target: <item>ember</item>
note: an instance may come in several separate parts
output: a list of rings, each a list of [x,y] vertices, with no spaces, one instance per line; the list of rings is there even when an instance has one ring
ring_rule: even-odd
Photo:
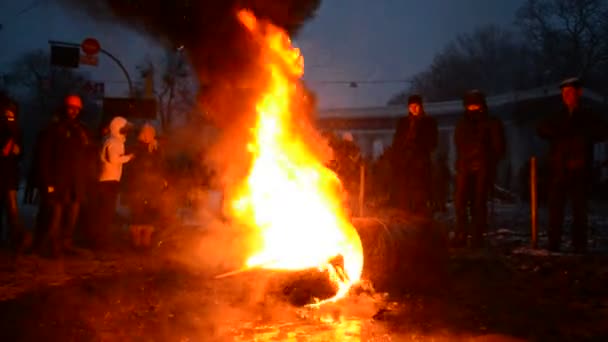
[[[303,59],[298,49],[293,48],[286,32],[269,23],[258,20],[250,11],[242,10],[237,14],[240,21],[248,30],[259,46],[269,82],[256,104],[257,120],[249,146],[253,159],[248,175],[230,200],[232,215],[237,221],[253,228],[258,232],[259,240],[255,242],[254,253],[247,259],[247,267],[297,271],[316,268],[321,272],[329,274],[330,280],[338,289],[336,295],[327,301],[333,301],[343,297],[360,278],[363,265],[363,255],[361,241],[342,205],[342,188],[337,176],[322,163],[323,158],[308,145],[296,113],[289,103],[298,95],[295,81],[303,74]],[[331,262],[336,257],[343,258],[343,267]]]

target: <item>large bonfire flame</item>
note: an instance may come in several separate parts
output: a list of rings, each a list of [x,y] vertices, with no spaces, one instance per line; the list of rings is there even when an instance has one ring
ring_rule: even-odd
[[[332,282],[337,286],[338,292],[330,301],[334,301],[344,296],[353,284],[359,281],[363,265],[363,258],[361,241],[342,205],[341,185],[335,174],[323,165],[321,159],[306,142],[303,131],[296,126],[297,119],[290,109],[290,101],[296,94],[295,80],[303,74],[303,59],[298,49],[291,46],[291,41],[284,31],[268,23],[260,21],[249,11],[242,10],[237,14],[240,21],[261,45],[265,70],[270,81],[256,104],[256,123],[253,133],[253,138],[248,147],[253,157],[252,166],[246,179],[231,200],[232,214],[237,220],[255,228],[260,238],[260,243],[247,261],[247,267],[283,270],[303,270],[315,268],[328,273]],[[329,261],[342,256],[343,266]]]

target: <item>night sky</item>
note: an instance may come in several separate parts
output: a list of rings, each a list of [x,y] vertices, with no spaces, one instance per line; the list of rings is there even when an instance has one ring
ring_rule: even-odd
[[[427,0],[423,1],[401,0],[324,0],[316,18],[307,23],[295,42],[303,50],[306,66],[305,79],[318,94],[320,107],[348,107],[384,105],[391,95],[407,86],[407,83],[361,84],[356,88],[351,88],[346,84],[328,84],[323,81],[349,81],[404,80],[428,66],[436,52],[459,33],[469,32],[477,26],[488,24],[511,25],[515,12],[524,0],[495,1],[473,0],[448,1],[444,0]],[[157,59],[161,51],[152,40],[117,26],[97,23],[83,14],[67,11],[50,0],[35,1],[5,0],[0,3],[0,24],[4,25],[0,33],[0,39],[3,49],[0,59],[0,72],[8,71],[11,61],[20,54],[29,50],[39,48],[48,49],[48,39],[77,42],[88,36],[96,37],[104,48],[113,53],[122,60],[134,77],[136,65],[147,56]],[[99,68],[85,67],[94,79],[106,81],[106,95],[111,96],[124,95],[126,84],[120,71],[109,59],[101,57]],[[36,3],[41,3],[17,17],[19,12]]]

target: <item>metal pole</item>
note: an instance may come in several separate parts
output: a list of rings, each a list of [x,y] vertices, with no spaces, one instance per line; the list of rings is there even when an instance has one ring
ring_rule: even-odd
[[[538,221],[537,212],[537,174],[536,157],[531,157],[530,162],[530,199],[531,221],[531,247],[535,249],[537,248],[538,232],[537,225]]]
[[[365,187],[365,167],[364,163],[360,163],[360,172],[359,203],[359,216],[362,217],[364,216],[364,207]]]
[[[117,64],[124,74],[127,80],[129,88],[129,95],[131,98],[134,94],[134,91],[131,79],[126,69],[119,59],[106,50],[101,47],[100,52],[107,56],[111,59]],[[60,45],[73,47],[80,48],[80,44],[58,41],[48,40],[49,44],[54,45]]]
[[[134,91],[131,79],[128,73],[128,72],[124,66],[119,60],[118,58],[117,58],[106,50],[102,48],[101,47],[100,51],[110,58],[120,67],[124,74],[127,80],[129,88],[129,93],[130,97],[134,97]]]

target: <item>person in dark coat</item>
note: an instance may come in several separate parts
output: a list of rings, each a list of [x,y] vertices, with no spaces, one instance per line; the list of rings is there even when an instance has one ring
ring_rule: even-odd
[[[537,128],[538,136],[550,143],[549,162],[550,173],[549,180],[549,227],[548,232],[549,244],[548,248],[552,251],[560,251],[563,220],[566,200],[571,199],[573,217],[572,236],[572,244],[576,252],[585,252],[587,248],[588,212],[588,196],[591,183],[591,177],[594,143],[608,139],[608,124],[595,115],[590,109],[581,105],[582,85],[580,80],[576,78],[570,78],[561,83],[560,87],[564,106],[552,116],[541,122]]]
[[[126,194],[131,216],[129,229],[134,247],[149,247],[151,243],[151,237],[154,230],[158,227],[162,220],[161,196],[167,184],[165,180],[163,169],[163,159],[156,138],[155,128],[149,124],[145,124],[141,130],[136,143],[131,147],[131,151],[136,157],[125,169],[127,185],[127,190]]]
[[[19,173],[19,165],[23,150],[21,130],[18,121],[18,108],[16,103],[12,99],[3,96],[1,100],[0,137],[0,212],[5,212],[7,216],[9,227],[9,232],[8,236],[12,250],[18,253],[22,251],[26,242],[25,231],[20,219],[17,198],[17,192],[20,180]],[[2,225],[2,216],[0,216],[0,228]]]
[[[472,236],[472,248],[483,246],[483,235],[487,228],[487,217],[488,213],[487,202],[490,189],[493,185],[498,162],[502,159],[505,153],[504,127],[499,119],[489,115],[484,93],[477,90],[473,90],[464,95],[463,102],[465,110],[464,114],[458,122],[455,130],[454,139],[457,155],[454,202],[456,215],[456,233],[454,245],[458,247],[465,245],[470,232]],[[469,229],[468,208],[470,212],[472,229]]]
[[[39,137],[42,141],[37,142],[39,147],[37,164],[39,168],[39,187],[41,188],[42,208],[46,208],[49,212],[48,223],[48,231],[43,243],[44,247],[50,244],[54,256],[58,256],[65,252],[74,252],[73,235],[79,215],[81,204],[85,198],[87,175],[88,157],[87,153],[90,142],[90,132],[78,118],[82,109],[82,99],[76,95],[67,95],[64,100],[64,105],[60,117],[49,125]]]
[[[42,183],[41,160],[41,155],[44,149],[44,144],[49,140],[50,126],[47,126],[38,133],[32,152],[32,162],[29,170],[27,179],[25,203],[30,204],[38,203],[38,211],[36,215],[34,227],[34,250],[40,254],[44,254],[45,245],[45,240],[48,236],[48,230],[51,211],[49,206],[46,186]],[[59,119],[54,115],[51,121],[55,122]]]
[[[438,143],[438,132],[437,123],[435,119],[425,114],[421,96],[413,95],[408,98],[408,115],[399,120],[392,144],[393,181],[395,182],[393,200],[398,207],[413,215],[424,216],[430,216],[430,210],[429,206],[431,197],[432,154]]]

